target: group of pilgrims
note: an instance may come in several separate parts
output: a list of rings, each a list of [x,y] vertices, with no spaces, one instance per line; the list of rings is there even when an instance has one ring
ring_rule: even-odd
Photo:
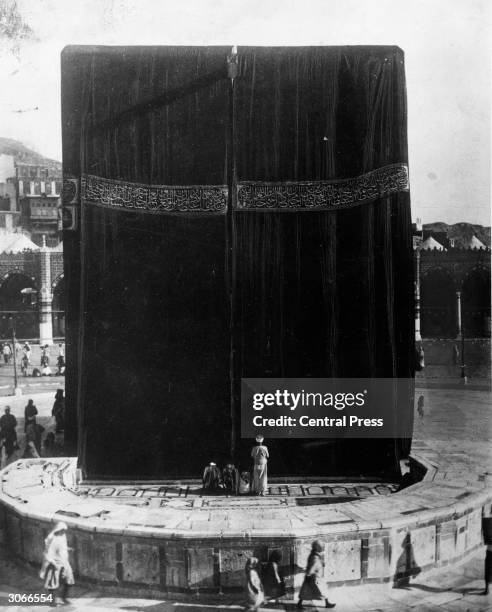
[[[251,472],[247,471],[243,471],[240,473],[233,463],[226,464],[222,470],[213,461],[205,467],[202,480],[203,484],[203,490],[210,493],[218,493],[222,492],[231,495],[245,495],[249,494],[263,496],[267,493],[268,487],[267,468],[267,464],[269,456],[268,449],[263,443],[264,439],[260,434],[256,438],[257,445],[252,448],[251,455],[253,462],[253,468]]]
[[[61,605],[70,603],[67,598],[69,589],[74,583],[74,576],[69,557],[69,548],[67,542],[67,525],[63,522],[58,522],[45,539],[42,564],[39,576],[44,582],[44,586],[50,595],[52,605]],[[256,557],[252,557],[247,560],[245,568],[246,577],[245,584],[245,590],[248,610],[257,610],[262,604],[273,600],[276,604],[286,593],[286,587],[281,568],[282,554],[278,549],[271,551],[267,563],[261,564]],[[310,600],[324,600],[325,608],[332,608],[336,605],[329,602],[326,584],[323,578],[325,564],[322,543],[314,540],[307,563],[304,580],[299,596],[297,607],[303,609],[303,601]]]
[[[277,603],[286,593],[286,588],[280,565],[282,558],[281,551],[273,549],[266,564],[261,564],[256,557],[252,557],[247,560],[245,569],[246,573],[246,584],[245,588],[248,607],[248,610],[257,610],[263,603],[273,600]],[[322,543],[317,540],[312,543],[311,551],[308,559],[303,583],[299,594],[298,609],[304,609],[303,601],[314,601],[323,600],[326,608],[334,608],[336,604],[329,602],[326,583],[323,577],[324,573],[325,563]]]

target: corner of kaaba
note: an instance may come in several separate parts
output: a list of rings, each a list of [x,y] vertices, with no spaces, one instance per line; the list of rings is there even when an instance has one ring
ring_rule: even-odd
[[[243,377],[320,377],[413,378],[414,370],[413,266],[406,128],[406,96],[403,52],[398,47],[372,46],[338,47],[161,47],[72,47],[62,53],[62,101],[64,205],[70,224],[64,233],[67,304],[67,441],[77,449],[80,470],[86,480],[162,480],[199,477],[208,461],[247,463],[251,444],[239,436],[240,382]],[[410,439],[270,440],[271,472],[278,476],[395,477],[410,449]],[[413,418],[413,390],[409,388],[408,401],[393,405],[397,418]]]

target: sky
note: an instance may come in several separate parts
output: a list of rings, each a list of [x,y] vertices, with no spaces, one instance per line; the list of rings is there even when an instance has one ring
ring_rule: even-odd
[[[408,106],[409,161],[413,217],[426,222],[441,221],[452,223],[463,221],[490,225],[490,188],[491,2],[486,0],[123,0],[16,0],[21,18],[34,31],[32,36],[19,42],[17,51],[4,36],[0,41],[0,77],[2,85],[0,100],[0,136],[17,139],[45,156],[61,160],[60,83],[60,52],[66,44],[247,45],[333,45],[372,44],[399,45],[405,52]],[[0,6],[12,6],[15,0],[0,0]]]

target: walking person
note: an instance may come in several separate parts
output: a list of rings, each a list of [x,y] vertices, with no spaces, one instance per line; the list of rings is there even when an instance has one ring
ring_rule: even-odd
[[[69,559],[69,550],[66,537],[67,527],[66,523],[62,522],[58,522],[45,540],[42,565],[40,572],[40,578],[44,580],[44,586],[49,592],[52,597],[52,602],[54,605],[65,604],[69,604],[68,595],[69,587],[74,584],[74,578],[72,569]]]
[[[284,580],[280,572],[279,566],[282,559],[282,555],[280,550],[276,549],[270,553],[268,562],[265,567],[262,575],[263,581],[263,585],[266,599],[273,599],[277,604],[279,599],[286,594],[286,589]]]
[[[263,496],[267,493],[268,486],[267,475],[267,463],[269,456],[268,448],[262,444],[264,439],[262,435],[258,435],[256,438],[257,445],[252,448],[251,455],[253,459],[253,470],[251,488],[251,492],[256,495]]]
[[[325,562],[322,543],[317,540],[313,542],[311,552],[308,558],[304,581],[299,594],[298,608],[303,610],[303,600],[325,600],[325,608],[334,608],[336,604],[329,602],[326,584],[324,580],[324,574]]]
[[[423,419],[424,417],[424,401],[425,403],[424,396],[422,395],[420,395],[418,400],[417,407],[417,411],[420,418]]]
[[[245,568],[246,576],[246,587],[245,587],[248,605],[247,610],[253,611],[258,609],[264,601],[264,592],[261,580],[258,571],[258,560],[256,557],[252,557],[247,560]]]

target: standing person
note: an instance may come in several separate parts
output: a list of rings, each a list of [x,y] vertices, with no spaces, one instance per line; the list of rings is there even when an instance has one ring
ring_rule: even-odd
[[[484,573],[485,589],[480,593],[483,595],[489,595],[489,586],[492,581],[492,516],[482,517],[482,525],[483,537],[486,548],[486,553],[484,567]]]
[[[321,542],[317,540],[313,542],[311,552],[308,558],[304,581],[299,594],[299,599],[297,607],[303,609],[302,600],[316,600],[325,599],[325,608],[334,608],[336,604],[329,602],[326,585],[323,578],[325,563],[323,551],[323,546]]]
[[[5,468],[7,465],[7,456],[5,442],[5,438],[3,437],[3,433],[0,429],[0,470]]]
[[[248,603],[248,610],[252,611],[257,610],[264,601],[264,591],[258,571],[258,558],[252,557],[247,560],[245,568],[246,576],[246,585],[245,589]]]
[[[43,367],[48,367],[49,365],[49,355],[48,346],[47,344],[42,347],[42,351],[41,355],[40,364]]]
[[[420,395],[418,401],[417,407],[417,411],[419,415],[419,416],[422,420],[424,416],[424,396],[422,395]]]
[[[25,440],[25,447],[24,451],[23,458],[40,458],[39,449],[41,438],[40,426],[36,423],[36,417],[32,417],[27,425],[25,431],[26,435]]]
[[[4,413],[0,419],[0,438],[4,440],[4,445],[7,461],[17,447],[17,435],[16,431],[17,421],[16,417],[10,413],[10,406],[5,406]]]
[[[453,365],[459,365],[460,353],[459,349],[457,344],[454,344],[453,347],[452,351],[452,355]]]
[[[21,371],[24,377],[27,377],[28,375],[29,358],[27,356],[25,352],[21,360]]]
[[[27,357],[28,366],[30,363],[31,353],[31,349],[30,345],[28,341],[26,341],[23,347],[23,351],[26,358]]]
[[[36,421],[36,415],[38,414],[38,410],[34,404],[32,399],[28,399],[28,403],[25,407],[24,414],[25,421],[24,426],[24,431],[27,431],[27,427],[29,423]]]
[[[6,342],[3,347],[3,354],[4,362],[7,366],[10,362],[12,351],[10,345]]]
[[[267,462],[269,455],[267,447],[262,444],[264,439],[262,435],[258,435],[256,438],[257,445],[251,450],[251,456],[253,459],[253,471],[251,487],[251,492],[256,495],[264,496],[267,491],[268,486],[267,479]]]
[[[483,595],[489,595],[489,586],[492,582],[492,543],[486,544],[486,552],[484,570],[485,589],[480,593]]]
[[[69,559],[69,550],[66,537],[67,525],[63,522],[58,522],[45,540],[42,565],[40,572],[40,578],[44,580],[44,586],[52,596],[52,603],[55,605],[71,603],[67,600],[69,587],[74,584],[74,580],[72,568]],[[59,591],[59,596],[55,596],[57,591]]]
[[[58,365],[57,375],[64,375],[65,373],[65,361],[64,356],[60,355],[59,355],[57,359],[57,367]]]
[[[57,389],[55,396],[55,401],[52,410],[52,415],[55,419],[56,423],[56,433],[61,433],[64,429],[65,402],[63,389]]]
[[[286,594],[286,589],[284,580],[280,573],[279,567],[282,557],[281,551],[277,549],[271,552],[267,563],[263,572],[263,583],[266,599],[275,599],[275,603],[278,603],[278,599],[282,597]]]

